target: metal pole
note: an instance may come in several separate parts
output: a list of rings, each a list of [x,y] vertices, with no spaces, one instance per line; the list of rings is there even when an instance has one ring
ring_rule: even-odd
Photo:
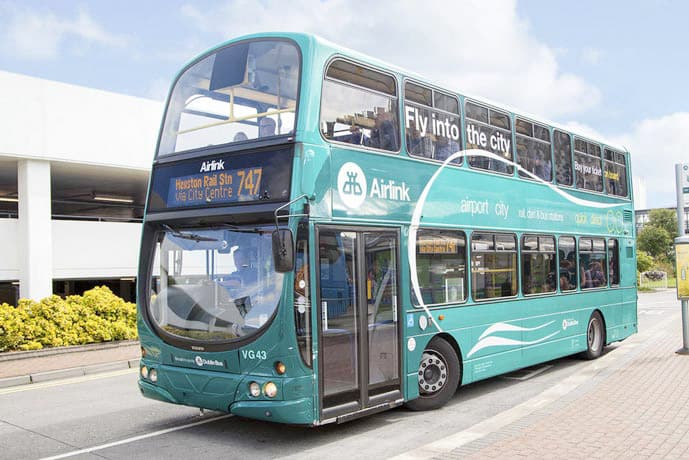
[[[676,180],[676,190],[677,208],[678,236],[681,237],[685,234],[684,231],[685,226],[684,203],[683,180],[685,174],[689,175],[689,171],[683,171],[683,168],[687,165],[679,164],[675,164]]]
[[[675,164],[676,180],[677,213],[678,229],[678,237],[675,241],[675,245],[680,244],[680,240],[685,240],[684,235],[684,199],[683,180],[685,175],[689,176],[689,172],[685,170],[686,165],[680,164]],[[683,299],[681,302],[682,322],[683,342],[683,347],[677,351],[678,354],[689,355],[689,301]],[[676,278],[678,285],[678,297],[679,291],[680,273],[676,273]],[[679,268],[679,263],[675,265]]]
[[[683,355],[689,355],[689,301],[683,299],[681,302],[682,319],[683,341],[683,347],[675,352]]]

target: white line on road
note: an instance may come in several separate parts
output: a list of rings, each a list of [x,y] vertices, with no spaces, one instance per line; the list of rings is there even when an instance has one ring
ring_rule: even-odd
[[[188,424],[170,428],[125,439],[118,441],[66,453],[41,459],[42,460],[56,460],[93,452],[113,447],[138,441],[189,428],[228,418],[233,416],[233,414],[226,414],[221,416],[215,417]]]
[[[0,395],[40,389],[57,386],[79,383],[106,378],[129,374],[137,373],[139,368],[135,368],[95,374],[70,378],[38,383],[21,385],[4,389],[0,389]]]

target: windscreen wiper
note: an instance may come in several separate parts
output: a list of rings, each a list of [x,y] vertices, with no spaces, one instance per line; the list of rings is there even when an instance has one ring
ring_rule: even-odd
[[[207,237],[198,234],[192,233],[184,233],[172,228],[168,224],[163,224],[162,227],[172,234],[172,236],[184,239],[192,240],[196,242],[218,242],[219,240],[215,238]]]

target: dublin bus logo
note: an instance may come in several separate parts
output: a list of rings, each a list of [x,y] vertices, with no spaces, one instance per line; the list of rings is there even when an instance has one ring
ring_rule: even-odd
[[[345,206],[350,209],[358,209],[365,200],[367,192],[367,183],[365,175],[359,165],[353,162],[346,162],[340,169],[337,178],[337,188],[339,197]]]
[[[357,182],[356,177],[357,179],[358,174],[354,172],[347,172],[348,179],[345,183],[342,190],[344,194],[362,195],[363,191],[361,185]]]

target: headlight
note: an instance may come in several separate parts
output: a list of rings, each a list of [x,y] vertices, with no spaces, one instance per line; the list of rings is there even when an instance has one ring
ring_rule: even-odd
[[[149,378],[151,382],[156,383],[158,378],[157,375],[157,371],[154,369],[150,369],[149,374]]]
[[[143,379],[148,379],[149,375],[149,372],[147,367],[146,366],[142,366],[140,370],[141,377],[145,378]]]
[[[275,397],[277,394],[277,387],[275,383],[271,382],[268,382],[264,385],[263,390],[264,394],[268,397],[271,398]]]
[[[251,395],[251,396],[256,397],[260,396],[261,392],[260,385],[256,382],[251,382],[249,385],[249,391]]]
[[[278,375],[282,375],[285,374],[286,370],[286,368],[285,364],[279,361],[275,363],[275,369]]]

